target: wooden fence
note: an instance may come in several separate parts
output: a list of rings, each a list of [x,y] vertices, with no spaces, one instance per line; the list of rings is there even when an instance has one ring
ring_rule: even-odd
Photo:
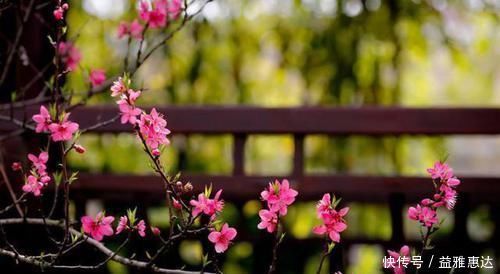
[[[206,184],[212,183],[216,189],[223,188],[225,200],[235,203],[240,210],[246,200],[257,198],[260,192],[271,179],[284,176],[255,176],[244,174],[245,144],[248,136],[254,134],[282,134],[293,135],[294,141],[293,170],[287,177],[298,188],[301,200],[318,200],[324,192],[334,192],[350,202],[387,203],[390,210],[392,235],[389,240],[376,239],[348,238],[341,249],[346,250],[353,244],[366,243],[395,248],[405,242],[403,223],[406,203],[415,202],[429,194],[429,178],[409,177],[364,176],[344,174],[321,175],[305,174],[304,169],[304,139],[307,135],[320,134],[331,136],[342,136],[359,135],[380,137],[384,136],[473,135],[500,135],[500,109],[470,108],[380,108],[373,107],[353,108],[267,108],[245,107],[160,107],[159,111],[166,115],[169,127],[174,134],[188,135],[193,134],[229,134],[233,136],[233,169],[231,175],[183,175],[184,180],[192,182],[199,191]],[[453,233],[448,243],[448,250],[462,250],[457,248],[472,244],[474,252],[493,247],[498,256],[500,244],[500,220],[499,213],[500,178],[484,177],[464,177],[459,175],[463,182],[459,189],[461,197],[455,213]],[[80,213],[87,199],[100,199],[106,202],[115,202],[135,200],[138,204],[150,205],[162,200],[162,185],[159,178],[153,175],[145,175],[81,174],[78,182],[74,186],[75,199]],[[482,242],[472,242],[467,233],[467,220],[470,211],[476,204],[488,204],[493,212],[495,231],[492,239]],[[116,106],[96,106],[76,109],[72,115],[72,119],[79,122],[82,129],[114,117],[117,113]],[[90,131],[97,134],[131,132],[130,126],[116,122]],[[254,235],[243,232],[242,239],[254,242],[254,254],[267,253]],[[293,249],[310,242],[316,244],[315,240],[291,240],[286,243]],[[15,127],[6,122],[0,122],[0,133],[12,131]],[[27,112],[11,114],[21,120],[36,110],[30,108]],[[263,261],[256,260],[252,273],[261,273]],[[294,259],[295,266],[302,270],[306,259]],[[342,262],[346,259],[335,255],[331,262]]]

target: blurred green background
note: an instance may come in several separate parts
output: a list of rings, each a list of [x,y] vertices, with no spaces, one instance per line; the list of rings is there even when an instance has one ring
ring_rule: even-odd
[[[498,106],[500,102],[500,46],[500,0],[427,1],[391,0],[216,0],[206,6],[201,14],[140,68],[133,81],[147,90],[139,102],[143,105],[250,105],[270,107],[399,105],[416,107],[431,106]],[[313,134],[305,139],[306,173],[341,173],[387,175],[425,175],[425,168],[449,153],[449,162],[460,175],[500,175],[496,165],[500,149],[500,139],[496,137],[393,137],[375,138],[360,136],[337,138]],[[123,69],[123,57],[126,52],[126,39],[119,40],[116,35],[117,24],[122,20],[131,20],[136,17],[135,2],[128,0],[74,0],[69,15],[70,34],[83,56],[80,69],[70,74],[68,87],[83,92],[87,87],[88,68],[104,68],[109,76],[118,75]],[[133,136],[121,134],[81,137],[88,153],[71,159],[72,166],[84,171],[143,174],[151,173],[144,155]],[[179,170],[179,152],[187,154],[184,171],[193,173],[230,174],[232,167],[232,136],[173,136],[173,144],[163,156],[171,173]],[[249,174],[258,174],[286,176],[292,170],[293,136],[258,136],[250,136],[246,146],[245,171]],[[363,236],[368,238],[389,239],[391,234],[388,206],[350,203],[352,210],[348,218],[349,226],[346,236]],[[347,273],[381,273],[381,259],[386,251],[375,245],[358,245],[349,250]],[[300,203],[291,208],[286,223],[291,236],[301,239],[311,237],[311,229],[317,222],[314,216],[314,203]],[[228,273],[248,273],[253,258],[252,245],[239,241],[229,252],[223,269]],[[475,209],[468,222],[469,234],[473,240],[488,240],[493,231],[490,208],[483,206]],[[244,216],[239,216],[235,208],[228,204],[224,218],[234,224],[242,217],[249,231],[255,231],[260,202],[250,200],[244,207]],[[185,240],[181,245],[179,253],[188,265],[199,265],[202,252],[200,243]],[[148,211],[152,223],[165,226],[165,208],[153,208]],[[98,96],[91,100],[91,104],[113,104],[110,96]],[[312,258],[302,273],[315,273],[318,256]],[[405,224],[406,236],[412,240],[420,235],[410,224]],[[446,218],[441,234],[450,233],[453,215]],[[116,273],[126,273],[125,269],[110,263],[109,268]],[[155,40],[160,33],[152,31],[147,38]]]

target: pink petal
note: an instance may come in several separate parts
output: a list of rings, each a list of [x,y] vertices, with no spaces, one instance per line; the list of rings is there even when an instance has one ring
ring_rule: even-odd
[[[227,243],[216,243],[215,245],[215,249],[217,253],[223,253],[226,249],[227,251],[228,245]]]
[[[228,240],[232,240],[236,237],[237,233],[236,229],[232,228],[228,228],[225,232],[225,236]]]
[[[314,231],[312,232],[318,235],[322,235],[325,234],[327,230],[325,226],[323,225],[315,227],[314,227],[312,231]]]
[[[221,233],[217,231],[212,231],[214,232],[211,232],[208,236],[209,241],[213,243],[214,243],[218,242],[220,237]]]
[[[337,222],[336,224],[335,222],[334,228],[337,232],[341,232],[345,230],[347,227],[348,226],[344,223],[342,222]]]
[[[340,242],[340,234],[335,231],[330,231],[329,234],[330,239],[335,242]]]

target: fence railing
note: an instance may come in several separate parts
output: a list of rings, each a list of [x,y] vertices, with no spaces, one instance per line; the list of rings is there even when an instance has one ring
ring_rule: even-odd
[[[241,206],[245,200],[258,198],[259,193],[271,179],[286,177],[297,187],[303,200],[318,200],[324,192],[333,192],[342,196],[347,201],[356,201],[380,203],[388,203],[391,217],[392,236],[390,240],[348,239],[347,244],[364,242],[380,244],[391,247],[404,241],[403,219],[405,204],[416,201],[430,192],[428,178],[414,177],[363,176],[346,174],[324,175],[304,174],[304,139],[307,135],[320,134],[331,136],[363,135],[368,136],[449,135],[500,135],[500,109],[470,108],[378,108],[374,107],[352,108],[267,108],[245,107],[160,107],[159,111],[166,115],[169,127],[174,134],[229,134],[233,136],[233,169],[231,175],[197,175],[183,174],[184,180],[191,181],[199,191],[205,184],[213,183],[214,187],[224,189],[224,198]],[[163,188],[159,178],[153,175],[81,174],[74,187],[77,203],[81,207],[87,199],[96,198],[106,201],[131,201],[153,203],[162,199]],[[244,170],[245,144],[248,136],[254,134],[282,134],[293,135],[294,143],[293,167],[290,176],[261,176],[247,175]],[[486,177],[464,177],[458,174],[464,183],[460,186],[461,199],[455,212],[453,237],[457,239],[469,239],[467,232],[467,220],[472,204],[488,204],[497,211],[500,204],[500,178]],[[72,119],[79,122],[83,129],[116,116],[118,109],[114,106],[96,106],[76,109],[72,114]],[[130,126],[115,122],[90,130],[96,134],[130,132]],[[495,218],[495,234],[492,241],[477,243],[477,247],[500,247],[499,240],[500,225],[499,218]],[[8,113],[21,121],[37,110],[31,108],[26,112]],[[0,133],[14,130],[16,126],[0,121]],[[451,241],[456,246],[458,241]]]

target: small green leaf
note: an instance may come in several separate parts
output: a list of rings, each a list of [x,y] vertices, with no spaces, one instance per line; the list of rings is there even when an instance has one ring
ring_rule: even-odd
[[[282,233],[280,236],[279,241],[278,239],[278,243],[281,243],[286,235],[286,233]]]
[[[336,242],[332,242],[328,244],[328,254],[330,254],[334,248],[336,244],[334,243]]]
[[[204,254],[202,259],[202,263],[203,267],[204,267],[208,266],[211,262],[208,258],[208,254]]]
[[[333,208],[336,208],[338,205],[342,200],[342,198],[340,198],[336,200],[333,204]]]
[[[71,184],[79,178],[77,177],[79,172],[77,171],[75,172],[73,172],[68,180],[68,183]]]
[[[131,226],[135,225],[136,217],[137,207],[135,207],[134,210],[128,209],[127,210],[127,216],[129,220]]]

